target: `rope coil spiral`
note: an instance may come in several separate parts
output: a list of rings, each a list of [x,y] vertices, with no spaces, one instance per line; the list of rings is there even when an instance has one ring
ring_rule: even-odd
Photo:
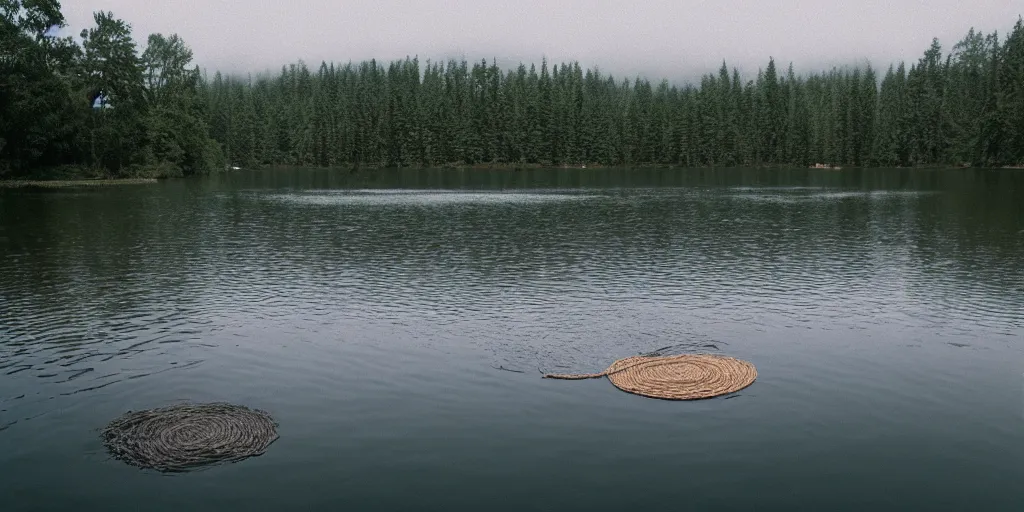
[[[135,466],[167,472],[179,472],[215,463],[239,461],[246,458],[261,455],[277,439],[276,424],[267,412],[225,403],[206,404],[185,404],[128,413],[110,423],[102,432],[104,443],[113,457]]]
[[[568,380],[578,380],[608,377],[612,384],[623,391],[652,398],[671,400],[693,400],[710,398],[736,392],[750,386],[758,376],[754,364],[727,356],[682,354],[669,356],[635,356],[616,361],[604,372],[592,374],[546,374],[544,378]]]

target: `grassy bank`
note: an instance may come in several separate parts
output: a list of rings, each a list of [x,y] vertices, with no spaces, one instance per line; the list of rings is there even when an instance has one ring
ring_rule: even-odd
[[[148,184],[155,183],[160,179],[184,177],[181,169],[171,164],[161,162],[161,164],[142,166],[137,165],[123,168],[115,174],[105,169],[85,166],[67,165],[35,169],[25,172],[4,174],[0,168],[0,188],[58,188]]]
[[[88,187],[151,184],[159,182],[154,178],[122,178],[118,179],[92,179],[70,180],[0,180],[0,189],[5,188],[25,188],[48,189]]]

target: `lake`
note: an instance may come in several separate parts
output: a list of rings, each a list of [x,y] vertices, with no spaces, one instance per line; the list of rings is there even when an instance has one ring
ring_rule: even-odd
[[[21,510],[677,510],[684,509],[793,510],[1020,509],[1024,497],[1024,172],[1008,170],[633,169],[492,171],[418,170],[362,172],[299,169],[252,171],[134,186],[52,190],[0,190],[0,510]],[[262,457],[169,476],[131,467],[107,455],[98,432],[121,413],[183,402],[227,401],[268,410],[279,424],[280,439]],[[618,358],[653,352],[727,354],[756,364],[759,380],[735,395],[694,402],[659,401],[622,393],[605,380],[545,381],[540,372],[598,372]]]

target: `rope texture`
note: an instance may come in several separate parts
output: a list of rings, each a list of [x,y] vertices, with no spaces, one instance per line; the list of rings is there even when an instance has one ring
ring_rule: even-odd
[[[102,432],[103,442],[114,457],[135,466],[169,472],[179,472],[211,464],[237,461],[262,454],[277,439],[276,424],[267,412],[221,402],[208,404],[184,404],[149,410],[130,412],[110,423]]]
[[[626,392],[653,398],[672,400],[693,400],[710,398],[736,392],[752,384],[757,376],[756,368],[751,363],[727,356],[682,354],[669,356],[635,356],[616,361],[604,372],[592,374],[547,374],[544,378],[570,380],[578,380],[608,377],[612,384]]]

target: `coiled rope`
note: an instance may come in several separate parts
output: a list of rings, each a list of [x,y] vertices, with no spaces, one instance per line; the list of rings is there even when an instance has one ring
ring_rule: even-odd
[[[668,356],[635,356],[616,361],[604,372],[592,374],[547,374],[544,378],[570,380],[594,379],[607,376],[614,386],[626,392],[653,398],[672,400],[692,400],[710,398],[736,392],[752,384],[757,376],[756,368],[751,363],[730,357],[705,354],[700,355],[685,354]]]
[[[275,423],[269,414],[263,411],[230,404],[213,403],[209,404],[185,404],[128,413],[110,423],[102,432],[104,443],[114,457],[135,466],[171,472],[182,471],[214,463],[233,462],[262,454],[278,437]]]

